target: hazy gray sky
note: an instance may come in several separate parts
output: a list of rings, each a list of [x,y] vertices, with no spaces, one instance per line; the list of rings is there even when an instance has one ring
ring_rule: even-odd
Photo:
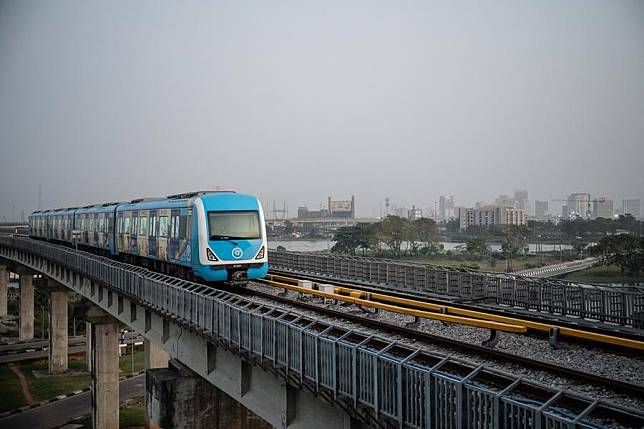
[[[300,203],[317,209],[329,194],[340,199],[356,195],[359,216],[372,216],[386,196],[399,205],[431,206],[440,194],[453,195],[460,206],[526,187],[532,200],[565,197],[569,192],[583,191],[615,197],[644,197],[644,8],[642,0],[445,2],[429,1],[293,1],[265,2],[188,2],[0,1],[0,218],[38,207],[38,184],[42,184],[45,207],[76,205],[221,186],[259,195],[266,202],[286,200],[293,212]]]

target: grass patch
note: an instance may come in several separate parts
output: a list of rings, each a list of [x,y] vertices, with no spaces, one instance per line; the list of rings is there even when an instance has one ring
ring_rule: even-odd
[[[132,369],[132,354],[126,354],[122,355],[119,359],[119,367],[122,374],[127,375],[138,373],[144,369],[144,351],[137,351],[135,347],[134,360],[134,368]]]
[[[639,283],[644,282],[644,276],[634,277],[621,274],[620,267],[613,265],[608,266],[597,266],[581,271],[574,272],[569,274],[563,278],[565,280],[581,282],[600,283],[615,283],[620,284]]]
[[[145,413],[144,398],[137,398],[135,401],[131,402],[127,405],[120,408],[119,415],[119,428],[142,427],[145,425]]]
[[[119,428],[122,429],[138,427],[145,427],[145,409],[144,398],[142,397],[129,401],[128,405],[121,405],[119,412]],[[92,429],[91,417],[80,424],[84,425],[79,429]]]
[[[35,401],[41,401],[54,398],[59,395],[66,394],[89,387],[91,378],[89,374],[70,376],[60,376],[36,379],[31,372],[34,370],[48,370],[48,365],[46,361],[42,361],[21,366],[21,370],[26,377],[30,390]]]
[[[3,412],[19,408],[25,405],[19,381],[15,374],[10,369],[5,366],[0,366],[0,412]]]

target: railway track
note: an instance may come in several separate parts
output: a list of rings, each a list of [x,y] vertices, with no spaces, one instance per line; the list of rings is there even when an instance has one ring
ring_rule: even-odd
[[[591,373],[511,353],[442,336],[395,324],[372,319],[365,315],[352,314],[317,304],[302,301],[297,299],[297,291],[292,297],[251,289],[246,289],[245,293],[310,311],[322,314],[326,316],[344,320],[380,331],[402,336],[415,340],[422,340],[433,343],[457,352],[465,352],[503,363],[512,363],[533,370],[543,371],[564,378],[592,385],[620,393],[625,393],[638,397],[644,397],[644,386]]]
[[[377,296],[390,297],[389,302],[402,307],[425,309],[436,312],[438,307],[447,308],[447,314],[463,315],[484,320],[512,323],[516,323],[526,328],[525,333],[530,335],[547,333],[553,346],[556,346],[557,337],[561,336],[574,341],[582,343],[599,344],[603,347],[621,350],[644,352],[644,330],[571,318],[563,316],[553,318],[552,314],[541,314],[534,312],[528,312],[512,308],[503,308],[461,303],[457,299],[448,300],[443,297],[439,298],[423,294],[415,295],[376,287],[355,282],[337,281],[328,278],[305,275],[285,271],[271,270],[268,278],[281,279],[291,283],[298,280],[307,280],[318,283],[328,284],[345,289],[345,294],[351,295],[351,290],[362,291]],[[555,332],[550,327],[557,327]]]

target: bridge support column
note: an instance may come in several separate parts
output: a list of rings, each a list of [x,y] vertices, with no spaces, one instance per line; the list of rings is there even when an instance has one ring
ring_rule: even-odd
[[[86,352],[85,356],[86,364],[86,368],[88,372],[92,372],[92,361],[91,357],[92,339],[92,323],[87,320],[85,324],[86,334]]]
[[[144,358],[145,370],[153,369],[158,368],[167,368],[170,358],[168,353],[163,350],[153,342],[149,340],[145,339],[144,342]]]
[[[19,339],[22,341],[31,341],[34,337],[34,296],[33,275],[29,274],[20,274],[20,305],[19,328]]]
[[[50,312],[49,335],[49,374],[55,374],[64,373],[68,368],[68,293],[65,288],[50,291]]]
[[[7,305],[7,293],[8,273],[6,265],[0,265],[0,317],[6,316],[8,314]]]
[[[176,428],[181,427],[223,429],[269,429],[270,425],[200,376],[184,366],[176,360],[171,360],[168,368],[146,370],[146,428]]]
[[[96,307],[92,307],[88,312],[87,319],[91,324],[91,339],[92,381],[91,385],[92,403],[92,420],[94,429],[104,429],[117,428],[119,423],[119,321]]]

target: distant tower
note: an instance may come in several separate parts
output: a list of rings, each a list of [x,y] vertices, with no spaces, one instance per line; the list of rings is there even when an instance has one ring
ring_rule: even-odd
[[[389,215],[390,201],[389,197],[386,197],[385,200],[385,217],[387,217]]]

